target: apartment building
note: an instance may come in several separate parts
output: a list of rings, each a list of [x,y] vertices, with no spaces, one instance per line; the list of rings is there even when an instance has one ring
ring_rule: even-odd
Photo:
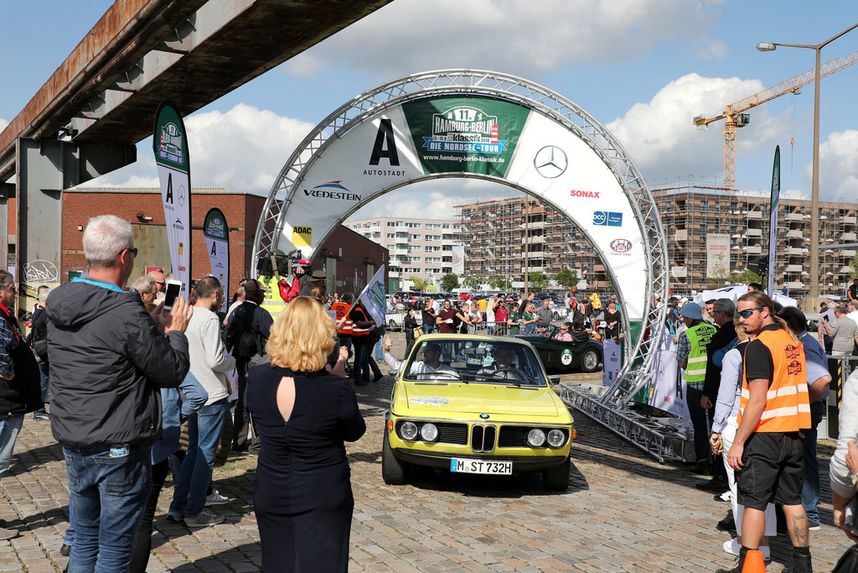
[[[459,221],[450,220],[384,217],[375,219],[347,220],[343,225],[388,249],[390,262],[389,277],[391,283],[398,280],[400,290],[411,287],[411,277],[418,277],[429,282],[437,288],[440,287],[440,279],[445,274],[453,272],[453,247],[461,244]]]
[[[767,256],[769,231],[769,197],[738,192],[730,193],[701,186],[687,185],[653,190],[667,238],[671,288],[678,292],[689,293],[731,282],[736,275],[747,269],[757,272]],[[551,277],[564,268],[575,270],[591,289],[606,290],[612,288],[602,263],[592,252],[582,234],[559,212],[532,199],[527,207],[524,196],[458,205],[465,254],[465,275],[503,275],[511,278],[516,288],[523,284],[525,251],[530,272],[543,272]],[[779,201],[779,221],[776,243],[778,251],[775,276],[779,287],[787,288],[791,297],[800,298],[809,292],[810,200],[783,199]],[[857,252],[853,247],[825,249],[828,245],[855,243],[858,230],[858,204],[822,202],[820,222],[820,281],[822,294],[841,297],[851,271],[850,262]]]

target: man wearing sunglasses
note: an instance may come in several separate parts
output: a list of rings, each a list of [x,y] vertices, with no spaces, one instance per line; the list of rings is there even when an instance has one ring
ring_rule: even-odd
[[[802,488],[804,476],[804,459],[803,432],[812,427],[806,375],[807,367],[803,345],[787,327],[783,320],[775,317],[773,302],[763,292],[749,292],[738,299],[737,312],[740,326],[751,338],[744,355],[744,371],[737,432],[726,459],[737,472],[738,502],[745,507],[742,522],[740,559],[734,571],[741,571],[749,551],[758,551],[765,524],[764,511],[769,502],[782,504],[790,540],[793,546],[793,573],[812,572],[807,516],[802,503]]]

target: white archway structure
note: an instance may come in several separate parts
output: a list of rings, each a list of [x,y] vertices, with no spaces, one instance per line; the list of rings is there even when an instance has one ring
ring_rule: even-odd
[[[309,258],[332,230],[356,210],[381,195],[405,185],[436,178],[469,177],[497,182],[523,191],[555,207],[579,227],[601,259],[619,295],[627,333],[633,325],[637,332],[625,346],[625,363],[617,383],[599,400],[607,407],[620,408],[647,382],[665,322],[665,305],[653,306],[654,294],[666,300],[668,275],[666,241],[655,203],[634,162],[613,135],[583,109],[549,89],[520,78],[497,72],[462,69],[427,72],[406,76],[361,94],[328,116],[302,142],[280,171],[264,206],[253,245],[253,261],[277,251],[287,253],[297,248]]]

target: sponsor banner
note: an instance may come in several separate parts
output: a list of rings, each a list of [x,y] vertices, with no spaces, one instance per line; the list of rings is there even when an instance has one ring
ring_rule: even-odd
[[[460,276],[464,276],[465,254],[465,249],[464,245],[452,245],[452,273]]]
[[[189,291],[191,274],[191,225],[190,221],[191,205],[189,155],[186,130],[179,112],[171,105],[165,102],[160,105],[156,114],[153,141],[153,149],[159,176],[173,276],[182,283],[182,292],[186,297]]]
[[[706,279],[728,279],[730,275],[731,264],[730,259],[730,236],[727,234],[709,233],[706,236]]]
[[[770,202],[770,225],[768,261],[767,274],[768,274],[767,293],[769,297],[773,296],[776,284],[776,242],[778,222],[778,208],[780,185],[780,155],[779,146],[776,146],[773,163],[773,167]]]
[[[618,227],[622,227],[623,223],[623,215],[621,212],[601,211],[594,211],[593,216],[593,225],[599,226]]]
[[[530,111],[517,104],[489,98],[475,97],[438,97],[407,102],[402,106],[424,173],[440,173],[465,172],[504,177],[508,169],[522,129]]]
[[[682,378],[676,355],[676,348],[672,341],[671,334],[667,330],[662,338],[666,343],[656,351],[655,360],[655,374],[653,386],[653,392],[650,403],[654,407],[674,414],[686,420],[690,420],[686,397],[686,386]]]
[[[224,214],[218,208],[211,208],[205,216],[203,227],[203,232],[209,256],[211,274],[219,280],[224,290],[224,299],[222,310],[226,312],[228,298],[231,291],[229,283],[229,240],[228,229]]]
[[[366,286],[361,292],[358,298],[377,325],[385,325],[386,302],[387,294],[384,282],[384,277],[385,265],[381,265]]]
[[[621,368],[621,346],[613,340],[606,340],[603,344],[603,385],[610,387],[615,383],[619,375]]]

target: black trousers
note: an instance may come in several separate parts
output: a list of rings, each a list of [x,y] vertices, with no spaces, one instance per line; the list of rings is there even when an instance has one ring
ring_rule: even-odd
[[[140,524],[135,535],[132,550],[132,556],[129,573],[145,573],[151,550],[151,541],[154,517],[159,496],[169,472],[169,463],[167,459],[152,465],[152,486]]]
[[[710,457],[709,434],[707,427],[707,412],[701,407],[700,402],[703,395],[702,391],[691,387],[687,387],[686,397],[690,416],[694,431],[694,443],[697,462],[709,461]]]

